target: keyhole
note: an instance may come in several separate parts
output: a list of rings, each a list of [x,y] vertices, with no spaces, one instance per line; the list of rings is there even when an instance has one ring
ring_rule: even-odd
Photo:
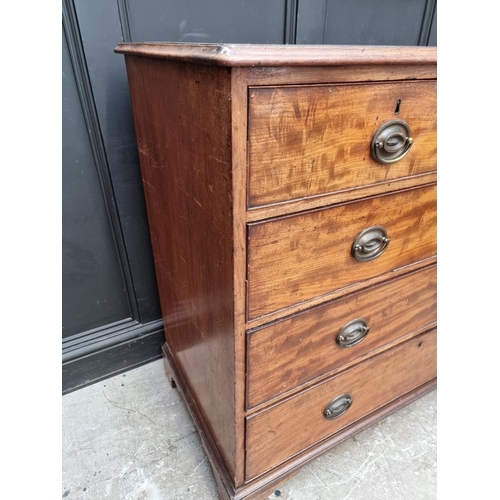
[[[395,112],[394,112],[396,115],[399,114],[400,111],[401,99],[398,99],[396,103],[396,105]]]

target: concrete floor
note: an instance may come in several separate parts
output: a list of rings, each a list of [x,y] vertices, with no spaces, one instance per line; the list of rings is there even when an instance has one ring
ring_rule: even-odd
[[[217,491],[211,470],[188,412],[178,392],[170,388],[163,371],[163,363],[159,360],[63,397],[63,468],[62,497],[71,500],[104,500],[217,500]],[[342,444],[303,468],[300,473],[277,489],[270,499],[309,500],[428,500],[436,499],[436,390]]]

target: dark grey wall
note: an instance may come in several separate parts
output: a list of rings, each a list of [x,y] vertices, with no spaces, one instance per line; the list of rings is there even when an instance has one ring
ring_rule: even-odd
[[[436,45],[436,4],[434,0],[319,0],[92,0],[63,0],[63,391],[67,392],[159,357],[163,334],[158,296],[123,56],[116,55],[113,50],[120,41],[176,41],[183,42],[286,43],[420,45]]]
[[[75,76],[70,60],[66,37],[63,32],[63,51],[62,58],[63,68],[62,91],[63,107],[62,124],[64,132],[62,144],[63,174],[62,208],[63,215],[62,224],[63,284],[64,298],[62,314],[63,338],[67,338],[84,331],[121,320],[131,316],[121,265],[115,246],[112,229],[108,219],[105,195],[102,190],[78,93]]]
[[[382,0],[375,2],[371,0],[306,0],[299,2],[298,7],[297,43],[308,44],[349,44],[388,45],[427,45],[429,34],[429,24],[433,13],[435,1],[415,0]]]
[[[224,42],[282,44],[284,39],[284,28],[285,0],[255,0],[251,1],[223,0],[192,0],[176,1],[150,0],[146,2],[142,0],[127,0],[131,40],[164,40],[184,42]]]

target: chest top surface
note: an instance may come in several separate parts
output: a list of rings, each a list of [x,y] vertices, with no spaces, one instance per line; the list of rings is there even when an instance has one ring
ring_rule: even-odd
[[[178,43],[144,42],[120,43],[114,51],[126,55],[182,60],[196,63],[235,67],[282,66],[326,66],[366,64],[378,65],[383,64],[436,64],[437,56],[436,48],[431,47],[340,45],[265,45],[243,44],[200,44]]]

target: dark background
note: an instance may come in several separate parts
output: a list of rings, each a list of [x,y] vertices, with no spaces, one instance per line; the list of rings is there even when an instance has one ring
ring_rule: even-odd
[[[109,376],[159,358],[163,331],[126,76],[123,56],[112,51],[120,41],[220,42],[274,44],[331,44],[436,45],[436,0],[210,0],[63,0],[62,92],[63,240],[63,335],[63,392],[69,392]]]

